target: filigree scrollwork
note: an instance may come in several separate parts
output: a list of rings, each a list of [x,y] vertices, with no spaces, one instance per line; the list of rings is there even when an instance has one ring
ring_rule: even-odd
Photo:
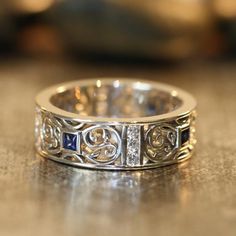
[[[84,125],[83,123],[76,121],[72,120],[60,119],[61,124],[62,122],[63,127],[69,130],[75,130],[73,131],[77,130],[80,130]]]
[[[66,152],[68,153],[62,153],[61,158],[67,160],[74,162],[84,163],[83,158],[79,155],[76,153],[70,153]]]
[[[190,117],[188,116],[190,115],[186,115],[182,117],[181,117],[176,120],[176,123],[180,126],[189,124],[187,125],[189,125],[191,121]]]
[[[119,156],[121,152],[121,140],[120,136],[116,130],[114,128],[107,126],[97,125],[99,126],[92,126],[83,130],[82,133],[83,138],[83,142],[81,146],[82,152],[82,156],[83,156],[89,161],[93,163],[100,164],[109,164],[115,162]]]
[[[60,152],[60,137],[61,133],[60,129],[60,125],[53,117],[47,116],[44,115],[43,119],[42,119],[41,138],[41,143],[43,150],[44,150],[50,154],[56,154]]]
[[[168,125],[162,124],[164,125],[159,125],[153,126],[146,132],[145,137],[146,144],[145,147],[145,152],[148,159],[154,162],[167,159],[169,158],[176,148],[177,144],[177,133],[176,129],[169,125]]]

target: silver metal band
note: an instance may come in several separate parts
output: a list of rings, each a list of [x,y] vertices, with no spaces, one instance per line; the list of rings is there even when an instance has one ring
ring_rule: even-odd
[[[131,170],[152,168],[177,163],[187,159],[191,156],[195,143],[195,122],[196,114],[195,110],[196,104],[195,100],[191,95],[180,89],[164,84],[149,81],[118,79],[93,79],[72,82],[54,86],[43,91],[36,97],[36,149],[42,155],[56,161],[75,166],[98,169]]]

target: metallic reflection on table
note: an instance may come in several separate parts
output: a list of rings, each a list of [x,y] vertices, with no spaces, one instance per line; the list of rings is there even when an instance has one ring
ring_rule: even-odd
[[[57,202],[60,206],[63,216],[60,220],[60,224],[73,224],[72,232],[81,232],[81,229],[90,235],[89,231],[89,227],[99,226],[101,235],[109,235],[114,230],[112,226],[116,227],[116,219],[125,226],[129,228],[129,221],[135,220],[144,207],[146,214],[150,211],[149,207],[153,207],[157,210],[166,205],[168,210],[171,204],[177,203],[184,208],[191,201],[190,182],[181,182],[179,178],[189,179],[190,175],[188,167],[189,162],[184,163],[154,170],[140,171],[95,171],[83,169],[76,169],[41,159],[39,167],[35,175],[39,186],[46,186],[49,181],[60,188],[53,193],[57,195]],[[38,196],[42,202],[51,197],[51,192],[47,189],[41,192],[39,188],[34,189],[42,193]],[[129,230],[126,232],[121,228],[115,230],[117,235],[124,234],[129,234]],[[63,174],[58,175],[54,173],[57,168],[57,174],[63,169]],[[38,155],[36,158],[42,159]],[[134,230],[138,232],[138,227]]]
[[[189,175],[187,166],[189,162],[185,162],[180,164],[154,170],[138,171],[96,171],[84,169],[75,169],[71,167],[61,176],[69,188],[66,194],[66,198],[65,212],[71,209],[73,213],[77,205],[80,211],[87,211],[87,207],[94,206],[94,196],[99,195],[102,201],[97,203],[97,208],[105,209],[108,208],[107,201],[114,200],[113,204],[121,204],[129,208],[130,211],[137,212],[139,207],[147,198],[150,190],[154,191],[155,195],[154,199],[158,202],[172,201],[175,200],[183,203],[187,200],[186,195],[188,191],[187,183],[185,184],[180,183],[176,177],[177,174],[186,179]],[[45,172],[50,173],[50,168],[55,168],[56,162],[55,163],[42,160],[39,164],[39,168],[36,174],[39,184],[45,185],[45,175],[40,174]],[[49,179],[52,178],[54,183],[60,184],[61,180],[57,178],[53,172]],[[67,168],[59,164],[58,168]],[[36,158],[42,158],[38,154]],[[124,194],[125,198],[120,199]],[[65,196],[61,196],[63,200]],[[84,205],[80,205],[83,201]]]

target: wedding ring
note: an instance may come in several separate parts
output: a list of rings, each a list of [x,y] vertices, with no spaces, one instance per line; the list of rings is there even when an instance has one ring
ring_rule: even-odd
[[[36,150],[42,155],[55,161],[79,167],[98,169],[127,170],[145,169],[163,166],[181,162],[191,157],[196,142],[195,135],[196,101],[190,94],[178,88],[160,83],[142,80],[121,79],[117,78],[113,79],[98,78],[75,81],[54,86],[43,90],[36,98],[36,123],[35,127],[36,141]]]

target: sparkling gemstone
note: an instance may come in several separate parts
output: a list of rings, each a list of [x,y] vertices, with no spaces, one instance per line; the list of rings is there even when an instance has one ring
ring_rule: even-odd
[[[136,125],[132,125],[127,128],[127,165],[130,166],[140,165],[140,126]]]
[[[190,128],[185,128],[187,129],[182,130],[181,135],[181,143],[182,145],[189,141],[190,135]]]
[[[63,148],[66,149],[72,150],[75,151],[77,150],[77,135],[72,133],[63,133]]]

